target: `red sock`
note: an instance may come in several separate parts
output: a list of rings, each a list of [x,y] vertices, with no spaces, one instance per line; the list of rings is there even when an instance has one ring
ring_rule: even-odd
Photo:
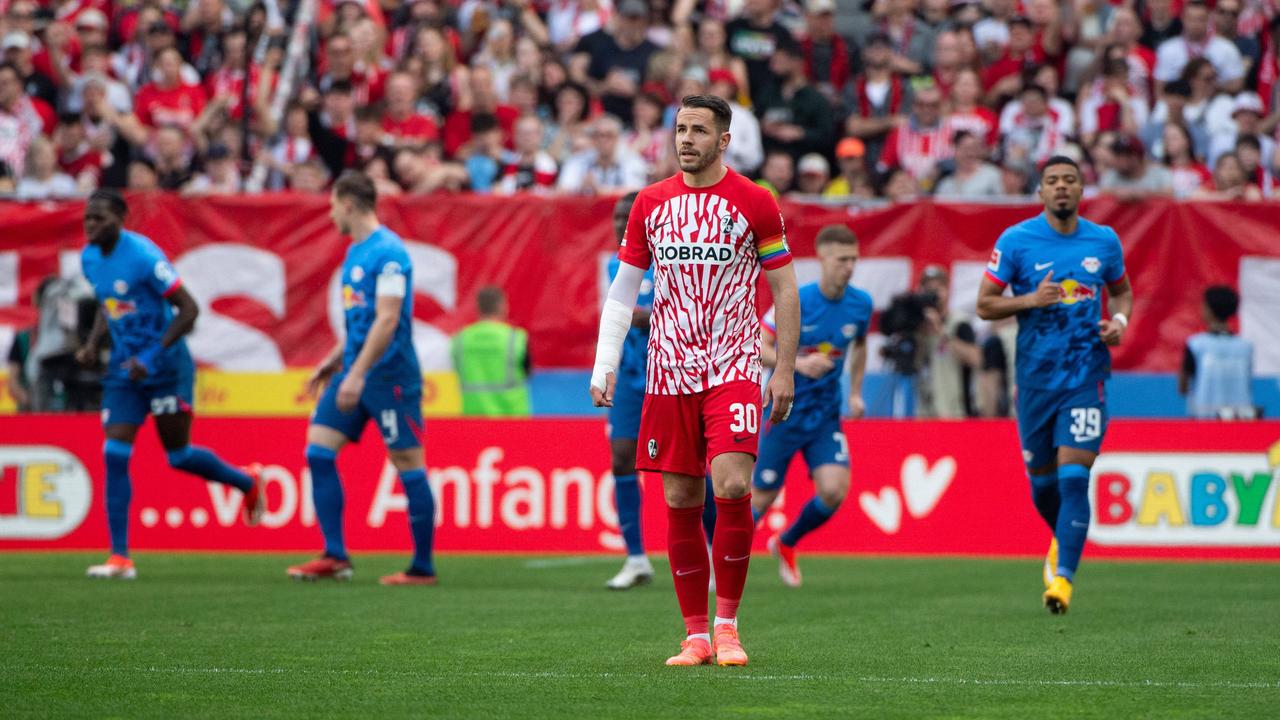
[[[744,497],[736,499],[715,498],[717,516],[712,551],[717,587],[716,616],[728,619],[736,616],[747,578],[754,527],[751,505],[751,497],[749,493]]]
[[[709,587],[709,564],[701,526],[702,506],[687,508],[668,508],[668,555],[679,606],[689,635],[707,633],[709,624],[707,596]]]

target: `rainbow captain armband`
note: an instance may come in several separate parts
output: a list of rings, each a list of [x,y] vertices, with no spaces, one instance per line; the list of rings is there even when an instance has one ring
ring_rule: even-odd
[[[761,243],[757,250],[761,264],[767,271],[787,265],[792,259],[784,235],[778,235]]]

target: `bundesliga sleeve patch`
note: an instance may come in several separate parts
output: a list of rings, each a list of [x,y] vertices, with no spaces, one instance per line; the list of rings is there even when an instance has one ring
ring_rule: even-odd
[[[994,248],[987,267],[991,272],[999,272],[1002,254],[1001,250]]]

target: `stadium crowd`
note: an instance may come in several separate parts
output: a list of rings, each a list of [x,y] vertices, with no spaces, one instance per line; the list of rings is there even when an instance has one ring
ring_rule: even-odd
[[[375,178],[382,194],[452,191],[590,194],[628,191],[675,172],[670,131],[681,96],[709,92],[730,100],[734,114],[728,163],[776,191],[847,199],[976,198],[1029,193],[1038,161],[1063,152],[1083,162],[1091,189],[1130,198],[1149,195],[1252,199],[1275,195],[1279,16],[1277,0],[804,0],[318,0],[315,21],[305,28],[302,77],[282,78],[290,31],[304,1],[172,0],[0,0],[0,191],[28,199],[81,195],[98,186],[228,194],[261,187],[322,192],[344,167],[359,167]],[[277,88],[292,89],[278,117],[271,106]],[[267,170],[263,183],[246,183],[257,160]]]

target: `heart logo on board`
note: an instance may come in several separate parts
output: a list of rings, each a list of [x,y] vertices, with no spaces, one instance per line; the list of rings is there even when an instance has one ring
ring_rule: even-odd
[[[877,494],[865,491],[859,495],[859,505],[872,522],[886,534],[894,534],[899,530],[901,525],[902,505],[901,496],[895,487],[885,487]]]
[[[912,454],[905,459],[902,466],[900,476],[905,503],[908,511],[913,518],[920,519],[930,514],[948,488],[955,476],[957,467],[955,459],[950,456],[943,457],[930,466],[921,454]]]

